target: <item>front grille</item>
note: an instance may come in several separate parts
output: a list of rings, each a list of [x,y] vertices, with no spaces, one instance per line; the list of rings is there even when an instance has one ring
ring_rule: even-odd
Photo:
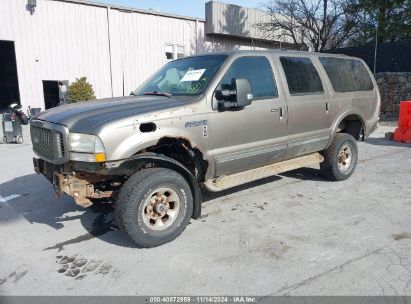
[[[57,154],[58,158],[60,158],[64,157],[64,147],[63,136],[60,132],[56,132],[56,136],[57,150]]]
[[[32,125],[31,128],[31,136],[33,147],[34,152],[43,158],[50,160],[56,160],[60,158],[64,157],[64,145],[63,136],[60,132],[44,128],[37,127]]]

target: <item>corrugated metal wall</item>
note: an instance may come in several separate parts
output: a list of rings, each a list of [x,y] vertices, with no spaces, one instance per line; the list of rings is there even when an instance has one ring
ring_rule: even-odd
[[[113,86],[114,96],[121,96],[123,93],[123,75],[124,77],[124,90],[126,95],[140,84],[151,74],[166,63],[165,54],[165,45],[168,44],[185,46],[186,55],[195,54],[196,36],[196,22],[192,21],[153,15],[129,13],[111,9],[109,14],[110,16],[110,28],[113,80]]]
[[[152,73],[166,63],[165,52],[165,44],[184,45],[186,55],[202,52],[237,49],[256,49],[272,47],[273,44],[260,42],[256,43],[231,37],[209,37],[204,35],[205,20],[198,20],[119,8],[109,8],[103,5],[82,4],[65,0],[37,0],[37,7],[32,15],[26,8],[27,0],[0,0],[0,40],[9,40],[15,42],[18,76],[21,102],[24,108],[28,106],[44,108],[43,80],[67,80],[71,82],[79,77],[86,76],[94,88],[97,98],[127,95],[146,79]]]
[[[111,95],[110,82],[108,42],[106,17],[106,9],[89,6],[53,1],[38,0],[36,10],[32,16],[26,9],[27,0],[0,0],[0,40],[10,40],[15,42],[16,57],[20,91],[21,102],[23,106],[44,107],[44,102],[42,80],[68,80],[73,81],[76,77],[87,76],[94,86],[97,96],[107,96]]]
[[[270,23],[271,19],[271,16],[262,10],[247,8],[236,5],[211,1],[205,4],[207,22],[205,26],[205,34],[211,34],[224,35],[242,37],[246,37],[263,40],[271,40],[271,37],[281,36],[281,31],[266,33],[258,26],[263,24]],[[281,37],[282,42],[292,43],[291,39],[287,37]]]

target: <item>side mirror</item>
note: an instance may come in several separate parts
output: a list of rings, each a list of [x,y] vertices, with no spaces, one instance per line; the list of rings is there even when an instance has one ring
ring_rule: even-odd
[[[253,100],[253,96],[251,92],[251,87],[249,82],[245,79],[233,79],[232,84],[236,93],[236,101],[237,107],[243,108],[244,107],[251,104],[252,100]]]
[[[220,88],[215,91],[215,97],[218,101],[218,109],[222,110],[229,109],[239,109],[243,108],[248,105],[250,105],[253,99],[253,96],[251,92],[251,87],[247,79],[232,79],[232,82],[229,88],[223,89]]]

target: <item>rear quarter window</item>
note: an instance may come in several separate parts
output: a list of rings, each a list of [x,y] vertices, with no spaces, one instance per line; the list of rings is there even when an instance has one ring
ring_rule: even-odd
[[[322,84],[321,79],[315,67],[312,62],[309,58],[299,57],[279,57],[285,74],[289,89],[289,93],[292,95],[315,94],[324,92]]]
[[[336,58],[328,57],[320,57],[319,60],[323,66],[330,80],[332,85],[335,92],[345,92],[366,91],[370,91],[374,89],[374,87],[370,75],[361,61],[353,59]]]

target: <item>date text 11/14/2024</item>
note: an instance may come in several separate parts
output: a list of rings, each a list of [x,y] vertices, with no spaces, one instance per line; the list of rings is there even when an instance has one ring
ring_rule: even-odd
[[[171,297],[163,296],[154,296],[147,299],[149,303],[256,303],[258,302],[256,297],[240,296],[194,296],[169,296]]]

